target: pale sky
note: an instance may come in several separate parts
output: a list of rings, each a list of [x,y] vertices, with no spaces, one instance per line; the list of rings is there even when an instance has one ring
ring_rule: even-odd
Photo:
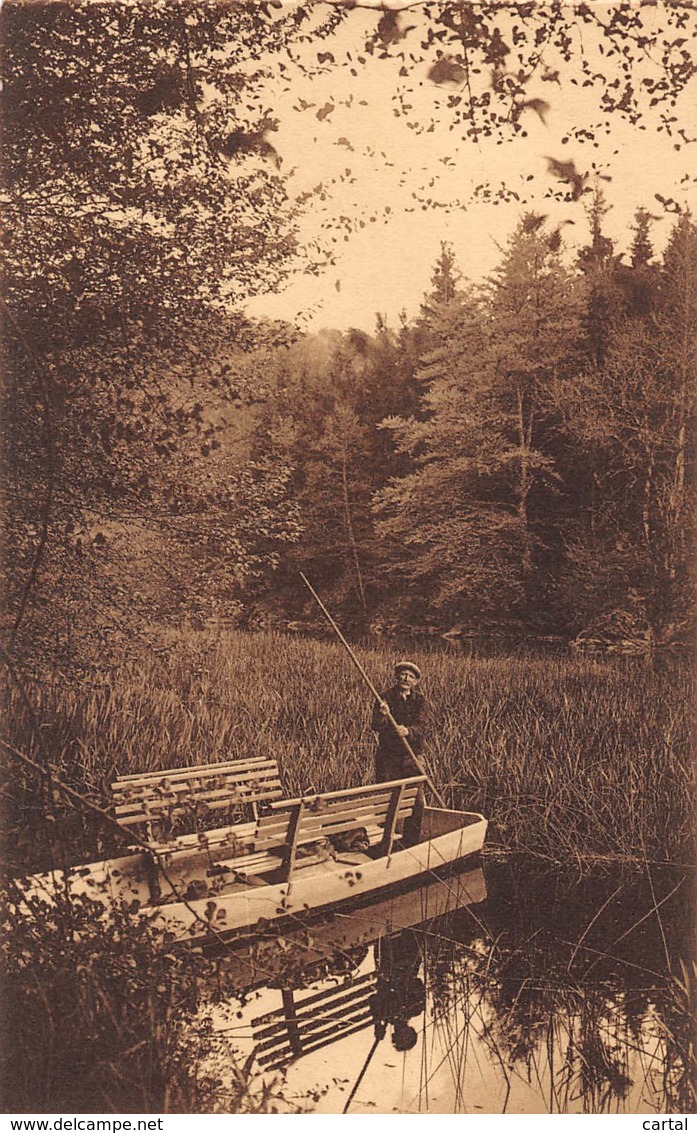
[[[554,225],[565,220],[564,239],[571,248],[586,241],[588,228],[584,208],[589,198],[567,205],[545,198],[545,192],[561,186],[548,172],[547,157],[574,161],[581,172],[595,168],[613,180],[601,182],[612,209],[605,222],[606,234],[616,239],[618,252],[628,248],[635,209],[643,206],[660,218],[653,230],[654,247],[659,252],[676,217],[666,214],[654,194],[659,193],[697,211],[694,145],[674,149],[677,138],[656,132],[657,118],[647,119],[644,131],[613,115],[610,133],[595,131],[597,144],[560,141],[570,127],[591,127],[603,120],[595,93],[569,84],[541,83],[527,89],[552,104],[545,123],[531,110],[524,117],[528,136],[498,146],[493,138],[465,142],[448,129],[453,117],[443,108],[433,132],[416,133],[394,114],[392,99],[399,64],[369,59],[353,78],[343,66],[311,79],[302,75],[268,94],[280,126],[272,141],[281,156],[292,196],[324,184],[325,199],[311,200],[300,226],[301,240],[311,242],[319,235],[330,242],[337,262],[318,277],[299,273],[281,293],[257,297],[245,307],[250,315],[297,320],[305,330],[358,326],[371,331],[378,311],[394,326],[402,308],[413,317],[426,290],[443,239],[451,242],[463,275],[475,280],[485,277],[500,259],[496,244],[504,243],[521,215],[528,210],[548,214]],[[424,83],[410,97],[419,118],[427,125],[435,115],[434,107],[452,92],[428,81],[424,69],[413,73]],[[364,21],[375,21],[372,13],[353,12],[339,46],[360,54]],[[494,204],[472,195],[476,186],[487,182],[495,190],[502,182],[519,193],[522,201]],[[697,135],[697,101],[694,86],[674,113],[689,136]],[[338,61],[341,53],[329,42],[313,45],[313,51],[332,49]],[[341,217],[363,220],[364,227],[343,224]],[[422,198],[438,201],[440,206],[422,208]],[[316,117],[329,102],[335,108],[325,117]]]

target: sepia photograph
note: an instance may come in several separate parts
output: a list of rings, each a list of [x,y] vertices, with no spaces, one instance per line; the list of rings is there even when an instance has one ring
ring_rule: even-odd
[[[0,8],[2,275],[2,599],[0,1111],[9,1115],[102,1115],[642,1115],[642,1124],[697,1113],[695,646],[697,553],[697,7],[685,0],[8,0]]]

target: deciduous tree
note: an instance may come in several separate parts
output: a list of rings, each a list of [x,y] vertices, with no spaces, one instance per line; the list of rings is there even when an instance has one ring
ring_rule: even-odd
[[[204,410],[203,374],[216,358],[249,344],[249,324],[233,314],[238,300],[282,279],[294,252],[293,216],[272,139],[275,123],[263,97],[270,66],[286,67],[291,44],[302,39],[306,15],[249,4],[96,3],[77,0],[73,3],[6,4],[2,10],[4,158],[0,188],[6,223],[3,249],[7,389],[4,418],[8,426],[8,608],[10,637],[18,645],[29,609],[39,600],[33,630],[46,632],[48,609],[59,622],[71,592],[89,624],[95,547],[90,533],[98,529],[102,559],[110,544],[106,531],[111,522],[165,525],[173,491],[171,471],[178,453],[196,448],[200,461],[211,446],[214,415]],[[127,601],[128,586],[113,585],[116,620],[140,605]],[[312,27],[318,35],[335,21],[331,13]],[[199,495],[198,504],[214,508],[210,497]]]

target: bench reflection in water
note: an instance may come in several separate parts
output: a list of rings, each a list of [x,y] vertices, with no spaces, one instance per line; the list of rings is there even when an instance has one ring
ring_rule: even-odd
[[[426,885],[342,914],[338,913],[296,935],[269,936],[241,949],[224,961],[228,979],[237,982],[247,995],[256,986],[275,984],[280,1006],[251,1018],[255,1061],[262,1070],[284,1069],[300,1057],[371,1027],[377,1040],[388,1037],[396,1050],[408,1050],[417,1040],[411,1021],[425,1012],[425,988],[419,974],[422,958],[417,938],[409,926],[421,926],[447,914],[481,902],[487,894],[481,867],[444,878],[434,878]],[[374,970],[356,974],[373,948]],[[332,978],[332,986],[318,990],[307,985]]]

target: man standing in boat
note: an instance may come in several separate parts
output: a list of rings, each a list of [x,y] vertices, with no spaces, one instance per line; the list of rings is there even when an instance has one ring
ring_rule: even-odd
[[[403,740],[405,739],[415,755],[419,755],[423,746],[427,712],[427,702],[416,686],[422,677],[417,665],[410,661],[399,661],[395,666],[395,684],[374,707],[371,725],[378,738],[375,758],[376,782],[385,782],[421,774],[420,770],[415,765]],[[397,725],[396,729],[389,718],[390,714]]]

